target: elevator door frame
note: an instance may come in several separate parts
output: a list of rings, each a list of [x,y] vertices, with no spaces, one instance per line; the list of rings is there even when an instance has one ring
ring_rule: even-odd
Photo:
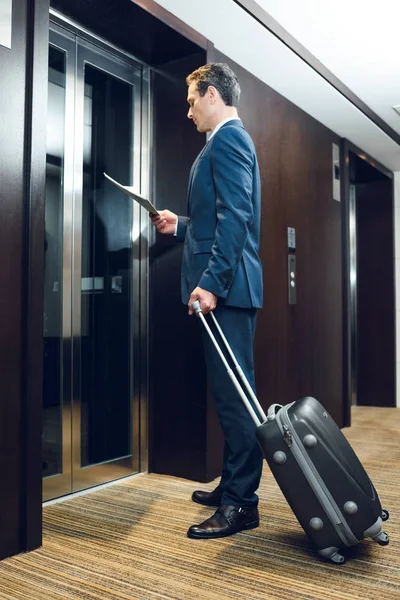
[[[133,205],[131,315],[132,330],[131,343],[131,377],[134,385],[131,390],[132,438],[132,455],[86,467],[81,467],[81,372],[81,271],[83,132],[84,69],[86,63],[135,87],[134,104],[133,159],[132,174],[138,190],[145,195],[149,195],[149,126],[150,120],[149,97],[149,68],[74,24],[55,12],[51,10],[50,35],[49,43],[66,53],[65,132],[63,195],[63,269],[62,330],[62,468],[61,473],[43,479],[43,499],[47,500],[111,481],[147,469],[147,322],[148,218],[138,204]]]
[[[394,182],[393,173],[375,159],[367,154],[347,139],[343,138],[341,142],[340,158],[341,188],[342,250],[342,275],[343,297],[343,425],[348,428],[351,424],[351,406],[357,403],[357,397],[356,380],[357,360],[355,347],[357,334],[356,314],[357,308],[357,274],[356,267],[357,263],[356,244],[357,234],[355,226],[356,222],[355,189],[351,186],[350,167],[350,151],[357,156],[392,180],[392,194],[394,198]]]

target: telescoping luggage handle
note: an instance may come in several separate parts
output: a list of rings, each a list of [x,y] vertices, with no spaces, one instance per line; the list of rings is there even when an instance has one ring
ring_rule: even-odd
[[[243,372],[215,316],[211,310],[210,314],[212,319],[223,341],[237,371],[249,395],[257,409],[262,419],[261,422],[243,390],[236,376],[230,367],[202,312],[200,302],[195,300],[192,305],[192,309],[200,318],[214,345],[226,369],[228,374],[257,427],[268,419],[264,412],[248,381]]]

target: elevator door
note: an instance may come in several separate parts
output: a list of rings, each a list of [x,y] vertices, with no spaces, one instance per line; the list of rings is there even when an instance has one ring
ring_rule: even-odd
[[[139,338],[137,330],[141,271],[139,256],[140,232],[136,236],[140,216],[139,207],[104,178],[104,171],[125,185],[132,185],[141,192],[143,118],[147,114],[145,73],[141,65],[97,46],[73,33],[55,26],[50,30],[47,135],[45,273],[44,298],[44,389],[43,452],[44,500],[60,496],[137,472],[139,468]]]

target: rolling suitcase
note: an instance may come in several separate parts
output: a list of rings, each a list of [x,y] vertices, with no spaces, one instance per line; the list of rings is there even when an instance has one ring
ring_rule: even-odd
[[[368,536],[383,546],[389,543],[388,535],[382,531],[382,522],[388,519],[389,513],[382,509],[378,495],[362,465],[342,432],[324,408],[315,398],[306,397],[285,406],[275,404],[271,405],[266,416],[244,375],[213,313],[211,318],[231,358],[237,372],[253,404],[249,400],[225,357],[202,312],[199,301],[192,304],[192,308],[201,319],[228,373],[257,427],[256,436],[261,449],[278,484],[295,515],[321,556],[337,564],[345,562],[339,549],[352,546]],[[254,406],[261,417],[261,422],[255,411]]]

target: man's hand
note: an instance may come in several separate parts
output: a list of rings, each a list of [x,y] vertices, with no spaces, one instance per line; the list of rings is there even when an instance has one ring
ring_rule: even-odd
[[[175,232],[176,226],[178,219],[177,215],[168,210],[161,210],[158,215],[150,215],[152,222],[157,229],[159,233],[166,234],[174,234]]]
[[[192,303],[199,299],[201,308],[203,314],[206,314],[211,311],[215,309],[217,305],[217,296],[210,292],[199,287],[196,287],[193,291],[190,297],[188,305],[189,309],[189,315],[193,315]]]

